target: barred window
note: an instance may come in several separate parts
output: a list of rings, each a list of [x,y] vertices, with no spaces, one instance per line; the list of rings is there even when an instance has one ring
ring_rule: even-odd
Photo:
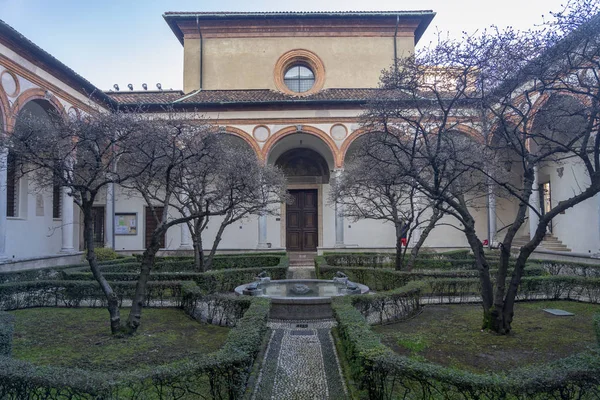
[[[18,208],[17,210],[18,203],[17,199],[18,193],[18,189],[17,185],[18,181],[17,176],[17,159],[14,153],[9,151],[8,155],[7,164],[7,188],[6,192],[7,198],[7,217],[18,217]]]
[[[312,70],[306,66],[302,64],[294,64],[285,72],[284,77],[284,81],[286,85],[290,90],[294,92],[301,93],[305,92],[311,89],[315,82],[315,76]]]

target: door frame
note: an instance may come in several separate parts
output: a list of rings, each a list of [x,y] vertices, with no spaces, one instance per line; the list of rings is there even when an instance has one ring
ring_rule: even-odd
[[[322,188],[323,184],[304,184],[299,183],[295,184],[288,184],[285,190],[317,190],[317,222],[318,226],[317,228],[318,242],[317,250],[323,246],[323,205]],[[281,247],[287,249],[287,240],[286,236],[287,224],[286,205],[285,202],[281,204],[281,209],[280,213],[281,217],[280,232],[280,239]]]

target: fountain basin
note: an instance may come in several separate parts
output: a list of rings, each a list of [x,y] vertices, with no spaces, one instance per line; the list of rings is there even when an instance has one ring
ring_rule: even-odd
[[[247,295],[265,297],[269,297],[272,303],[270,315],[271,319],[291,320],[314,319],[329,319],[333,317],[331,306],[331,298],[352,294],[364,294],[369,292],[369,287],[357,283],[354,290],[348,289],[347,284],[331,280],[303,279],[288,279],[246,284],[236,287],[235,292],[239,295]]]

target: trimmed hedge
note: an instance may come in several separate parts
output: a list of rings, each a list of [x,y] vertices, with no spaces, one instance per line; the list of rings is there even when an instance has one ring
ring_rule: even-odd
[[[272,279],[285,279],[287,272],[287,264],[282,266],[258,268],[224,269],[202,273],[194,272],[158,272],[152,271],[149,277],[149,281],[192,281],[196,282],[204,293],[231,292],[239,285],[253,281],[260,272],[266,271]],[[127,272],[104,272],[104,277],[111,282],[136,282],[140,273]],[[64,280],[87,281],[93,281],[94,278],[91,272],[69,271],[62,271],[62,276]]]
[[[351,304],[356,308],[369,323],[374,324],[384,324],[407,319],[421,312],[420,295],[421,297],[420,288],[407,286],[402,288],[366,296],[351,296]]]
[[[5,283],[23,281],[28,281],[43,280],[56,279],[60,277],[60,271],[78,268],[89,270],[89,264],[85,263],[86,264],[80,264],[46,268],[7,272],[0,272],[0,284]],[[128,264],[136,261],[133,257],[128,257],[124,258],[120,258],[113,260],[104,261],[98,263],[104,268],[108,268],[106,267],[122,264]]]
[[[269,299],[255,297],[244,315],[230,332],[224,345],[219,351],[200,358],[146,369],[111,374],[86,371],[78,369],[36,366],[25,362],[0,356],[0,398],[21,399],[139,399],[151,398],[162,399],[197,398],[224,399],[237,399],[242,398],[250,370],[262,344],[263,337],[267,330],[266,324],[270,308]]]
[[[350,267],[384,268],[391,269],[395,269],[395,253],[338,253],[326,252],[323,256],[326,262],[331,266]],[[443,253],[420,253],[412,268],[415,269],[456,269],[461,268],[474,269],[474,258],[469,254],[469,250],[457,250]]]
[[[588,399],[597,399],[600,395],[600,351],[594,350],[546,365],[523,368],[507,374],[477,374],[419,361],[398,355],[381,343],[380,336],[373,332],[365,319],[353,305],[351,299],[342,297],[334,299],[332,304],[335,317],[338,323],[339,336],[346,355],[352,377],[358,384],[359,388],[365,391],[369,399],[389,399],[394,398],[417,399],[519,399],[527,398]]]
[[[363,283],[373,290],[384,291],[402,287],[411,281],[419,280],[438,279],[447,279],[468,278],[477,277],[479,273],[475,270],[470,270],[460,269],[456,270],[428,271],[417,271],[409,272],[386,269],[379,269],[360,267],[348,267],[332,266],[328,265],[323,257],[315,257],[315,265],[317,277],[321,279],[332,279],[336,272],[340,271],[346,274],[353,281]],[[534,266],[526,268],[523,276],[543,276],[548,273],[541,266]],[[497,270],[491,270],[490,273],[494,276]]]
[[[530,259],[529,263],[545,269],[550,275],[567,275],[587,277],[600,278],[600,264],[593,265],[589,264],[570,262],[550,260],[538,260]]]
[[[12,350],[12,341],[14,329],[14,316],[6,312],[0,311],[0,356],[5,356],[10,357]]]
[[[84,306],[95,307],[106,306],[106,298],[96,281],[59,281],[50,281],[15,282],[0,285],[0,310],[10,310],[35,307],[75,307]],[[148,283],[145,306],[153,305],[174,306],[181,306],[181,282],[175,281],[153,281]],[[133,299],[137,282],[115,282],[111,285],[119,297],[119,306],[122,306],[124,300]]]
[[[286,257],[286,253],[249,253],[247,254],[221,255],[215,256],[212,263],[211,270],[234,268],[261,268],[265,267],[276,266],[280,264],[282,258]],[[193,257],[185,256],[168,256],[164,257],[156,257],[153,270],[166,272],[173,271],[184,271],[182,270],[196,271]],[[141,255],[135,255],[137,262],[141,262]]]
[[[594,315],[594,327],[597,339],[598,344],[600,347],[600,313]]]
[[[244,314],[251,304],[253,298],[246,296],[239,296],[231,294],[220,294],[204,295],[202,291],[195,282],[182,282],[182,308],[189,316],[199,321],[215,325],[228,326],[234,326],[237,322]]]

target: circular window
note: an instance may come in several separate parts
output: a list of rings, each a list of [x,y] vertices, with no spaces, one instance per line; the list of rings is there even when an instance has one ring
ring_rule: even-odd
[[[277,62],[274,69],[274,76],[275,86],[281,91],[287,94],[297,96],[306,96],[315,93],[323,88],[325,75],[325,71],[323,63],[315,54],[307,50],[301,49],[296,49],[287,52],[280,57]]]
[[[294,92],[301,93],[305,92],[309,90],[313,87],[315,80],[314,74],[312,70],[306,66],[301,64],[297,64],[292,66],[284,73],[284,81],[286,85],[290,90]]]

